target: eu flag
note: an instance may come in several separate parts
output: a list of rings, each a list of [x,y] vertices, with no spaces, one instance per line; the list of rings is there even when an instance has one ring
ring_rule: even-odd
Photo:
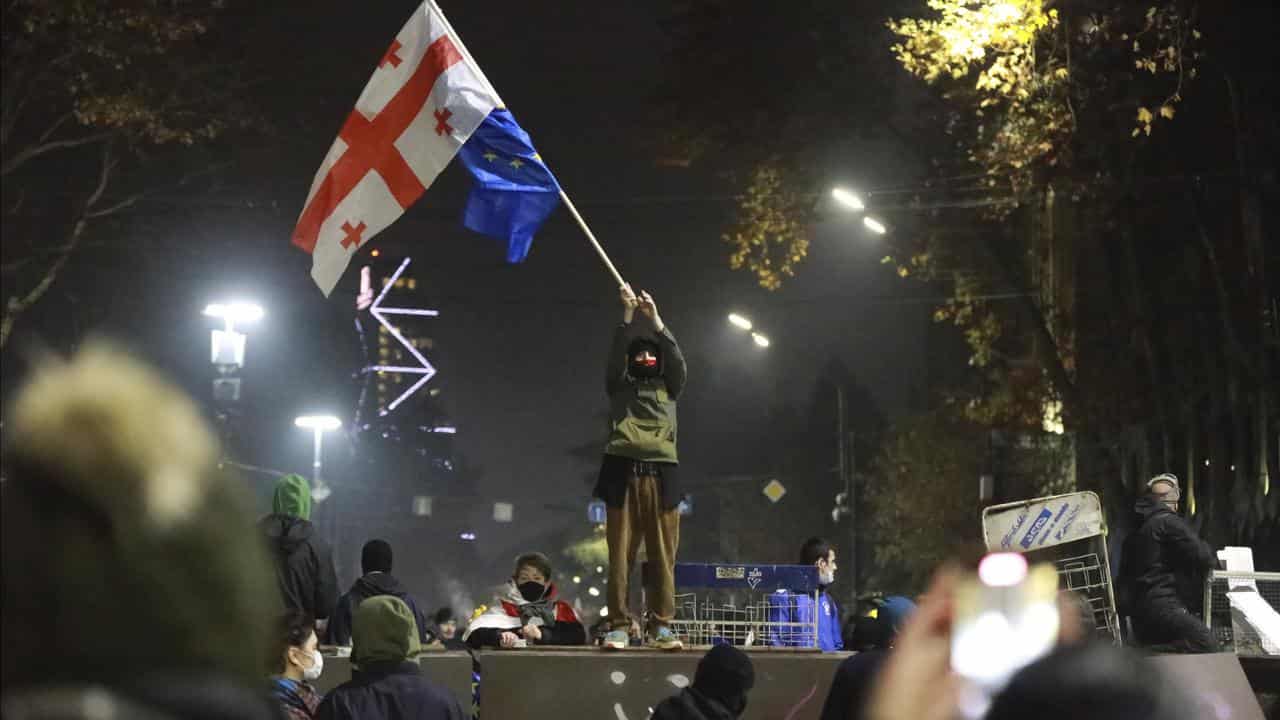
[[[494,109],[483,121],[461,148],[459,154],[476,181],[470,194],[464,212],[464,225],[475,231],[507,242],[507,262],[520,263],[527,256],[534,235],[559,202],[560,186],[533,147],[529,136],[506,109]]]

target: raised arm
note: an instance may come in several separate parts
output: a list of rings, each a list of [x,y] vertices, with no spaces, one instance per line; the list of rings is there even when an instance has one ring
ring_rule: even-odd
[[[630,334],[631,325],[638,302],[636,297],[629,284],[625,284],[620,287],[620,297],[623,308],[623,322],[616,327],[611,344],[606,366],[605,388],[607,393],[611,395],[624,386],[626,374],[626,362],[625,353]]]
[[[663,370],[668,392],[673,399],[677,399],[684,389],[687,377],[687,364],[675,338],[660,316],[654,300],[647,291],[641,291],[638,302],[638,310],[652,322],[656,338],[661,348],[664,360]]]

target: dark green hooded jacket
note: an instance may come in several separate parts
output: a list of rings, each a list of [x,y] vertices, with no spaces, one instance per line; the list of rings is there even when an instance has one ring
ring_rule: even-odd
[[[360,603],[353,620],[352,679],[336,688],[325,697],[316,713],[316,720],[417,720],[424,718],[435,720],[462,720],[466,717],[456,698],[447,690],[427,680],[414,659],[421,649],[414,612],[398,597],[383,595],[369,598]]]
[[[283,608],[305,611],[320,619],[329,618],[336,605],[339,593],[335,569],[330,549],[319,537],[309,519],[311,510],[311,494],[308,480],[292,474],[281,477],[277,482],[273,500],[273,513],[262,519],[259,525],[266,540],[269,554],[273,560]]]
[[[648,462],[677,463],[677,401],[684,388],[687,376],[687,364],[675,339],[667,326],[660,332],[643,333],[635,329],[640,322],[619,325],[615,332],[606,371],[606,390],[610,399],[610,433],[605,450],[605,454]],[[638,340],[650,342],[658,348],[659,374],[652,378],[636,377],[630,370],[629,355],[631,347]]]

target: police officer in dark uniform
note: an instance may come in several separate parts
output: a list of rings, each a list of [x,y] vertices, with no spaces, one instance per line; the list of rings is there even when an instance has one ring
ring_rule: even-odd
[[[1195,653],[1215,652],[1217,647],[1210,631],[1200,617],[1190,612],[1200,594],[1205,573],[1217,564],[1215,553],[1177,513],[1180,499],[1180,486],[1177,476],[1167,473],[1154,476],[1147,484],[1148,492],[1134,504],[1141,524],[1125,542],[1122,574],[1135,633],[1139,644],[1164,652]]]

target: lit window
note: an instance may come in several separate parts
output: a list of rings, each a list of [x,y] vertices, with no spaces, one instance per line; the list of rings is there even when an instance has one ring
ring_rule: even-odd
[[[416,289],[416,278],[408,278],[407,283],[407,288],[411,290]]]

